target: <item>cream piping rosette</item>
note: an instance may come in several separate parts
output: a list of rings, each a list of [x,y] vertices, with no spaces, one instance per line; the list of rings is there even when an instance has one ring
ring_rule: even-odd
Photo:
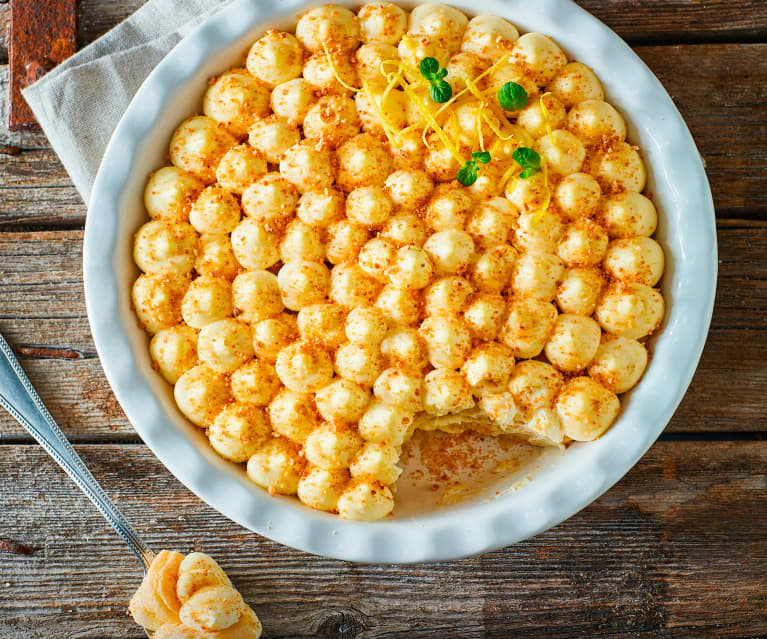
[[[171,163],[149,176],[144,199],[150,220],[135,235],[134,258],[142,272],[132,290],[139,323],[152,335],[151,355],[159,372],[172,384],[180,411],[208,434],[214,449],[232,462],[245,464],[249,478],[271,493],[294,495],[309,506],[358,520],[378,520],[392,512],[400,453],[416,428],[477,428],[489,433],[514,435],[538,446],[560,446],[601,437],[620,413],[619,397],[638,382],[647,364],[646,338],[660,327],[666,307],[656,287],[664,269],[664,251],[654,239],[658,211],[644,193],[646,171],[638,149],[626,141],[626,122],[605,97],[600,81],[589,67],[570,59],[544,33],[519,34],[514,24],[493,15],[467,16],[447,5],[426,4],[408,13],[392,3],[376,1],[354,12],[332,4],[302,13],[293,33],[269,30],[251,46],[244,68],[232,69],[211,80],[202,113],[183,121],[171,139]]]

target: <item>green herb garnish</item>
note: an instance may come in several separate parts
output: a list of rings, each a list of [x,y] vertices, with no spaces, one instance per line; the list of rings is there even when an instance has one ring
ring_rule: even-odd
[[[452,96],[452,86],[444,79],[448,72],[446,68],[440,68],[439,61],[432,57],[427,57],[420,61],[419,68],[422,76],[430,82],[430,96],[433,101],[437,103],[446,103]]]
[[[491,154],[487,151],[476,151],[471,154],[471,159],[466,162],[457,172],[457,179],[463,186],[470,186],[477,180],[479,169],[478,162],[482,164],[487,164],[491,159]]]
[[[527,106],[529,98],[528,94],[522,86],[514,82],[507,82],[497,91],[497,98],[500,105],[505,111],[517,111]]]
[[[534,175],[540,171],[541,167],[541,157],[535,150],[525,147],[519,147],[513,152],[512,157],[523,169],[519,176],[521,179],[526,179]]]

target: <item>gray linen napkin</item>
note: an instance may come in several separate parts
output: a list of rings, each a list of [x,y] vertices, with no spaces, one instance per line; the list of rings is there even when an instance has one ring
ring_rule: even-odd
[[[149,0],[137,12],[99,39],[64,62],[25,90],[23,94],[83,199],[87,204],[96,174],[108,141],[131,99],[148,74],[179,41],[205,19],[232,0]]]

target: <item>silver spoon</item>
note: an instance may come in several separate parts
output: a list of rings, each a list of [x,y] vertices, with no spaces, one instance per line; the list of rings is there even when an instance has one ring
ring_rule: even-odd
[[[55,460],[94,504],[141,562],[145,573],[155,556],[153,552],[118,510],[84,464],[48,411],[27,377],[5,339],[0,334],[0,403],[35,439]]]

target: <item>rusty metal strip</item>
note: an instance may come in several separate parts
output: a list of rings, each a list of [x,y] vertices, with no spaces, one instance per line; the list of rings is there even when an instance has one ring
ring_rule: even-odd
[[[9,129],[14,130],[30,128],[37,126],[32,112],[21,94],[22,89],[36,80],[75,52],[76,48],[76,0],[12,0],[11,5],[10,39],[9,44],[10,89]]]

